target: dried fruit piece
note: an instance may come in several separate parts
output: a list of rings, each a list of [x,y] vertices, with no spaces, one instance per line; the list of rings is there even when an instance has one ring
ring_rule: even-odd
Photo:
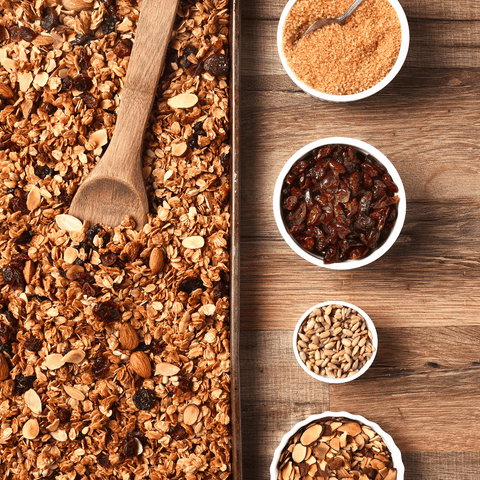
[[[130,366],[134,372],[138,375],[143,378],[150,378],[152,373],[150,360],[145,353],[140,351],[136,351],[131,354],[129,362]]]
[[[120,343],[123,348],[129,350],[133,350],[137,348],[139,344],[139,338],[137,332],[129,323],[125,323],[120,326],[119,339]]]
[[[36,380],[36,376],[32,375],[33,376],[25,376],[22,374],[20,374],[15,377],[14,382],[14,391],[15,393],[20,395],[33,388],[35,380]]]
[[[113,49],[114,53],[120,58],[124,58],[125,57],[130,56],[133,47],[133,43],[132,40],[128,39],[123,39],[117,43]]]
[[[24,438],[32,440],[36,438],[40,431],[38,421],[34,418],[29,420],[24,424],[22,431]]]
[[[60,423],[64,424],[69,422],[71,417],[71,412],[65,408],[61,408],[57,413],[58,419]]]
[[[38,338],[32,337],[25,339],[24,346],[25,350],[32,352],[38,352],[42,347],[42,340]]]
[[[212,75],[217,76],[225,76],[229,74],[230,68],[230,64],[229,60],[227,56],[222,54],[218,54],[210,57],[204,61],[204,70]]]
[[[156,400],[155,392],[153,390],[141,388],[133,395],[133,401],[136,407],[140,410],[149,410],[155,406]]]
[[[42,9],[41,14],[41,19],[40,26],[45,30],[49,31],[53,28],[58,24],[56,13],[53,7],[47,7]]]
[[[190,108],[194,106],[198,103],[198,98],[195,94],[189,93],[183,93],[185,94],[180,94],[174,97],[169,98],[167,101],[168,105],[172,108],[182,109],[185,108]]]
[[[97,378],[104,378],[107,374],[110,366],[110,362],[106,356],[102,355],[101,355],[94,360],[92,367],[92,375]]]
[[[168,432],[172,439],[176,441],[180,441],[185,439],[187,437],[187,433],[185,429],[181,425],[177,424],[176,426],[171,426]]]
[[[93,313],[97,319],[106,323],[110,323],[121,320],[121,317],[118,311],[115,303],[111,299],[109,301],[97,304],[91,309]]]

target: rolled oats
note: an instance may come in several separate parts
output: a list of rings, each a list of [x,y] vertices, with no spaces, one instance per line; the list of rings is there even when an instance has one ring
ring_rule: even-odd
[[[177,478],[226,480],[231,474],[229,308],[228,288],[229,262],[229,103],[226,77],[202,70],[204,59],[228,54],[228,0],[181,1],[165,68],[145,138],[143,171],[151,206],[148,222],[140,232],[128,217],[118,228],[89,225],[68,214],[68,207],[78,186],[94,167],[112,136],[129,56],[120,57],[118,43],[133,39],[142,3],[135,0],[39,0],[35,2],[0,1],[2,12],[0,19],[0,251],[0,322],[9,328],[8,338],[0,338],[0,372],[1,432],[0,477],[5,480],[55,477],[59,480],[120,478],[124,480]],[[142,353],[151,366],[151,375],[143,379],[129,365],[132,353]],[[39,339],[38,351],[26,350],[26,338]],[[188,45],[196,48],[195,60],[190,54],[182,58]],[[26,39],[17,35],[23,26],[28,29]]]

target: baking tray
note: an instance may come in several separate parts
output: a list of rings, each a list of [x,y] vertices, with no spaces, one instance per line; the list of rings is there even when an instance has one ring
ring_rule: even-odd
[[[230,89],[230,123],[231,157],[230,179],[231,191],[231,231],[230,254],[230,288],[231,310],[230,314],[231,370],[231,405],[232,463],[232,480],[242,480],[242,449],[240,403],[239,341],[240,331],[240,211],[240,159],[239,152],[240,130],[240,30],[240,0],[230,0],[230,13],[231,17],[230,32],[230,52],[231,66]]]

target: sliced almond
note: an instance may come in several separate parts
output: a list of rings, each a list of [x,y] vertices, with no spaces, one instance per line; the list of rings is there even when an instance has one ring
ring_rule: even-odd
[[[297,443],[294,448],[292,454],[292,458],[294,462],[299,463],[303,462],[305,458],[307,450],[307,447],[306,447],[300,443]]]
[[[73,264],[78,257],[78,250],[72,247],[67,247],[64,253],[64,259],[66,263]]]
[[[61,214],[56,216],[56,222],[59,228],[65,231],[72,232],[78,232],[82,231],[83,227],[83,223],[77,218],[71,215],[65,214]]]
[[[162,249],[157,247],[151,251],[149,262],[149,266],[152,275],[155,275],[162,270],[164,263],[164,254]]]
[[[36,414],[40,414],[42,411],[42,403],[40,398],[36,391],[33,389],[29,389],[25,394],[24,398],[25,404],[29,407],[32,412]]]
[[[290,461],[283,467],[282,472],[282,480],[289,480],[292,472],[293,466],[293,465]]]
[[[199,413],[199,409],[196,405],[192,404],[186,407],[184,411],[184,423],[187,425],[194,425],[197,420]]]
[[[330,440],[330,445],[331,449],[332,449],[338,452],[340,449],[340,440],[336,437],[335,437]]]
[[[31,284],[31,282],[35,273],[36,269],[36,267],[35,263],[31,260],[26,260],[25,265],[23,272],[25,281],[27,284]]]
[[[61,368],[64,364],[64,359],[63,355],[59,354],[51,354],[46,357],[44,362],[44,366],[50,370],[55,370]]]
[[[39,207],[41,203],[42,199],[41,192],[40,194],[40,189],[36,186],[34,186],[29,193],[27,197],[26,205],[28,209],[28,210],[32,211]]]
[[[33,76],[31,72],[27,72],[25,73],[18,73],[17,76],[19,84],[20,91],[22,92],[26,92],[29,88],[33,80]]]
[[[0,354],[0,381],[6,380],[6,379],[10,377],[10,370],[9,365],[6,358],[5,357],[1,352]]]
[[[93,2],[93,0],[62,0],[62,2],[64,9],[71,11],[80,12],[80,11],[92,8]]]
[[[34,83],[41,87],[45,86],[47,84],[49,77],[48,73],[44,72],[37,74],[34,79]],[[52,40],[50,36],[50,43],[53,43],[53,38]]]
[[[55,440],[63,442],[68,440],[68,436],[65,430],[55,430],[57,431],[53,431],[50,433],[51,435]]]
[[[186,238],[182,240],[182,244],[185,248],[196,249],[201,248],[204,246],[205,242],[203,237],[199,236],[192,236]]]
[[[78,349],[74,349],[74,350],[69,351],[63,358],[64,363],[71,363],[78,364],[82,362],[85,358],[86,355],[84,351]]]
[[[57,417],[47,428],[50,432],[57,430],[60,423],[60,421]]]
[[[300,441],[303,445],[307,446],[318,440],[321,436],[323,431],[323,426],[321,425],[316,424],[311,426],[306,430],[303,433],[300,439]]]
[[[343,425],[343,423],[341,422],[332,422],[330,425],[332,431],[336,431],[339,427]]]
[[[14,95],[13,91],[10,87],[10,86],[4,83],[0,83],[0,98],[9,99],[13,97]]]
[[[362,430],[359,424],[355,422],[350,422],[343,425],[338,428],[338,431],[346,432],[349,435],[353,437],[361,433]]]
[[[101,147],[107,144],[108,142],[108,137],[107,132],[104,128],[95,132],[90,135],[89,140],[94,143],[95,143],[96,147],[96,148]]]
[[[189,93],[184,93],[171,98],[167,100],[168,105],[173,108],[190,108],[197,104],[199,98],[195,94]]]
[[[77,388],[66,385],[64,385],[64,389],[67,394],[68,395],[73,398],[79,401],[81,401],[85,400],[85,395],[79,390]]]
[[[388,473],[384,479],[385,480],[396,480],[397,476],[397,471],[394,469],[390,469],[388,472]]]
[[[156,372],[155,370],[156,375],[167,376],[167,377],[176,375],[180,370],[180,368],[172,364],[165,362],[161,362],[157,364],[156,365]]]
[[[363,426],[362,428],[363,432],[367,435],[369,439],[373,439],[376,435],[376,434],[373,430],[366,426]]]
[[[326,458],[326,455],[330,449],[328,445],[326,443],[320,442],[314,447],[313,452],[313,453],[317,458],[322,460]]]
[[[34,418],[29,420],[24,424],[22,431],[24,438],[29,439],[35,439],[38,435],[40,431],[38,421]]]
[[[187,150],[187,144],[184,142],[180,142],[178,143],[173,143],[172,146],[172,155],[178,157],[182,157],[180,156],[184,155]]]

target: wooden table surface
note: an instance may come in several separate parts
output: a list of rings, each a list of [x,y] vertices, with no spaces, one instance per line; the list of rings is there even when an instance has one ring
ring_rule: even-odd
[[[241,384],[244,480],[268,480],[273,453],[284,433],[305,417],[328,410],[364,415],[392,435],[403,454],[407,480],[480,480],[480,287],[479,283],[480,187],[480,1],[476,0],[400,0],[410,23],[411,45],[405,65],[393,83],[372,98],[351,104],[325,103],[308,96],[296,87],[283,70],[276,51],[276,25],[287,0],[242,0],[242,13],[241,238]],[[394,247],[382,258],[362,269],[344,272],[330,271],[311,265],[292,252],[279,234],[272,212],[272,196],[275,180],[285,162],[296,150],[315,139],[332,136],[347,136],[366,141],[382,151],[394,164],[402,178],[407,194],[407,216],[404,228]],[[356,304],[371,316],[379,333],[379,350],[374,364],[364,377],[345,385],[326,386],[308,376],[297,364],[291,346],[292,331],[300,315],[315,303],[337,298]]]

